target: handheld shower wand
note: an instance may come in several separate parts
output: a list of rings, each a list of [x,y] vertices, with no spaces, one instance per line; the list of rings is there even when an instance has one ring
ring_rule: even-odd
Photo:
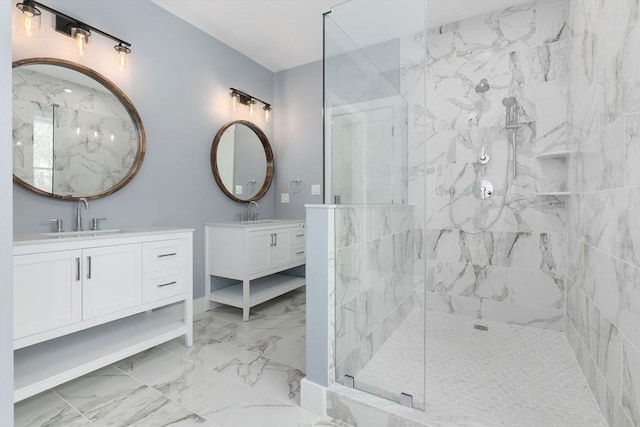
[[[517,166],[516,157],[517,152],[516,139],[516,131],[519,126],[517,123],[517,99],[513,96],[503,98],[502,103],[506,108],[505,119],[505,127],[509,133],[509,136],[511,140],[511,144],[513,145],[513,167],[512,176],[515,181],[517,175],[516,164]]]

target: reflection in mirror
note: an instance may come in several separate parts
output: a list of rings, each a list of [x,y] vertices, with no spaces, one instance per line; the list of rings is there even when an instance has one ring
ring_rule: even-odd
[[[13,141],[14,179],[28,188],[38,193],[62,199],[97,198],[113,193],[128,183],[136,173],[142,161],[145,146],[144,133],[140,119],[132,104],[118,88],[103,77],[89,69],[66,61],[42,58],[20,61],[14,64],[13,77]]]
[[[259,200],[266,192],[270,186],[273,176],[273,154],[266,135],[252,123],[245,121],[237,121],[225,125],[217,134],[214,140],[211,153],[212,167],[216,181],[224,193],[234,200],[242,202],[253,200]]]

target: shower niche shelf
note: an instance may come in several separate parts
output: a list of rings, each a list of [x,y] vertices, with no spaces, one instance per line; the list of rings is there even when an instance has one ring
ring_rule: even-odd
[[[538,159],[552,159],[559,158],[557,159],[567,158],[573,154],[573,152],[566,150],[558,150],[560,151],[556,151],[543,153],[536,155],[537,160]]]
[[[569,192],[539,192],[535,194],[537,195],[535,196],[559,196],[557,197],[565,196],[569,196],[572,194]]]

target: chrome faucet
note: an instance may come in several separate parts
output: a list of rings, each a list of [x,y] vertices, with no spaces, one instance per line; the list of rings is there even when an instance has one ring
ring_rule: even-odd
[[[76,206],[76,222],[75,231],[83,231],[82,225],[81,210],[83,203],[84,205],[84,209],[87,210],[89,209],[89,204],[87,199],[85,198],[80,198]]]
[[[258,215],[257,208],[258,210],[258,205],[256,201],[253,200],[249,202],[247,209],[247,221],[253,221],[257,220]],[[251,206],[254,205],[255,205],[255,211],[252,218],[251,214]]]

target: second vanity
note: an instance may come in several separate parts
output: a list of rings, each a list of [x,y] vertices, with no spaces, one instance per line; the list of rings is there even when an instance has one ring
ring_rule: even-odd
[[[104,230],[100,232],[24,234],[14,236],[14,338],[15,382],[14,401],[19,401],[82,375],[180,336],[185,336],[187,346],[191,346],[193,338],[192,257],[192,230],[166,227],[148,227],[126,230]]]
[[[282,272],[289,269],[305,264],[305,222],[297,220],[260,220],[247,222],[205,223],[205,294],[207,301],[229,305],[243,309],[243,320],[248,321],[250,308],[305,285],[305,278]]]

